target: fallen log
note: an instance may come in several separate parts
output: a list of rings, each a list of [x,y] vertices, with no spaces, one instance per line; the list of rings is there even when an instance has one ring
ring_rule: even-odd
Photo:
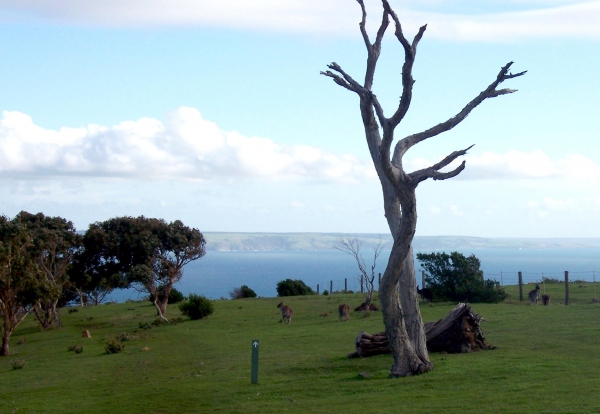
[[[487,344],[480,327],[480,322],[484,319],[472,310],[468,303],[459,303],[446,317],[435,322],[425,323],[426,346],[429,352],[463,353],[481,350],[494,349],[494,346]],[[371,335],[365,332],[360,332],[356,340],[356,351],[347,356],[351,358],[366,357],[390,353],[386,332]]]

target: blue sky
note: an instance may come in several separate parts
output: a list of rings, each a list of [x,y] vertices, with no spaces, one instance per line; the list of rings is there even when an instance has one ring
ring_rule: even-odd
[[[92,222],[123,215],[179,219],[203,231],[328,232],[387,232],[380,189],[368,156],[356,96],[318,73],[334,60],[357,79],[363,79],[367,52],[358,31],[361,7],[353,0],[286,1],[264,0],[146,1],[0,0],[0,213],[11,216],[22,210],[63,216],[83,230]],[[426,129],[454,115],[494,79],[502,65],[514,60],[513,70],[529,72],[504,84],[519,92],[486,101],[455,129],[416,146],[406,156],[406,165],[416,170],[456,150],[475,144],[466,156],[467,168],[459,177],[442,182],[425,181],[418,186],[418,235],[462,235],[488,237],[600,237],[600,104],[600,1],[536,0],[493,1],[391,1],[410,39],[422,24],[429,24],[419,48],[413,75],[416,81],[411,109],[395,135],[403,136]],[[389,115],[399,98],[402,51],[389,27],[373,88]],[[373,36],[382,13],[379,1],[367,1],[368,28]]]

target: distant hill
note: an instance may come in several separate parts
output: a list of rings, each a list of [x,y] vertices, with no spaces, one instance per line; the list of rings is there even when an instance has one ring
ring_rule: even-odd
[[[333,250],[338,243],[341,237],[355,237],[361,241],[363,249],[370,249],[381,240],[385,248],[391,248],[393,238],[388,234],[354,234],[332,233],[245,233],[223,232],[204,232],[208,250],[228,251],[230,250],[247,251],[290,250]],[[413,243],[414,249],[418,251],[431,250],[444,250],[448,252],[454,250],[500,248],[544,249],[553,248],[600,248],[600,238],[485,238],[461,236],[416,236]]]

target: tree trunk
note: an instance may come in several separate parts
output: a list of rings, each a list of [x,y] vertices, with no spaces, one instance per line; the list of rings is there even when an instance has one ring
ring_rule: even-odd
[[[58,307],[58,299],[55,299],[52,303],[52,307],[51,312],[52,310],[52,317],[55,323],[55,327],[57,328],[61,328],[62,324]]]
[[[58,309],[57,310],[58,299],[53,300],[49,300],[41,301],[36,304],[33,309],[35,314],[43,329],[46,330],[52,326],[52,322],[54,321],[55,327],[59,328],[62,326]]]
[[[166,303],[162,303],[157,300],[159,299],[155,299],[153,302],[157,310],[157,316],[162,320],[168,323],[169,323],[169,321],[164,315],[164,314],[166,310]]]
[[[429,322],[425,324],[426,342],[427,349],[431,352],[463,353],[480,350],[495,349],[492,345],[487,344],[479,324],[483,319],[480,315],[476,314],[468,304],[460,303],[450,311],[446,317],[435,322]],[[356,341],[356,351],[347,356],[352,357],[366,357],[390,353],[389,343],[385,332],[372,335],[361,331]]]
[[[404,312],[400,302],[400,298],[398,290],[398,282],[404,269],[407,258],[407,254],[410,250],[410,242],[404,241],[399,237],[394,244],[386,270],[382,278],[382,285],[380,289],[380,300],[386,333],[394,361],[391,370],[391,376],[396,377],[402,377],[426,372],[432,369],[432,365],[428,358],[422,360],[411,341],[407,330]]]
[[[401,306],[404,311],[404,318],[407,332],[410,340],[416,352],[420,359],[430,365],[430,370],[433,366],[429,359],[428,351],[426,343],[426,335],[422,318],[419,306],[415,275],[413,250],[411,245],[404,269],[401,276],[399,285],[400,291]]]
[[[417,221],[415,187],[406,186],[401,190],[396,190],[397,197],[400,201],[402,210],[402,218],[398,231],[394,236],[394,242],[387,267],[382,279],[383,291],[383,298],[380,296],[386,329],[394,361],[391,372],[392,377],[399,377],[422,373],[432,370],[433,366],[429,360],[427,350],[420,350],[422,340],[415,320],[416,316],[420,317],[417,299],[410,300],[410,278],[414,284],[414,270],[410,271],[412,259],[412,242],[416,228]],[[409,337],[406,315],[403,310],[405,305],[409,310],[411,328],[414,338]],[[404,284],[405,290],[400,292],[409,297],[401,303],[398,288],[399,284]],[[413,343],[416,338],[419,348],[415,347]]]
[[[6,356],[10,355],[9,342],[13,329],[11,329],[10,325],[10,321],[8,316],[4,315],[5,320],[4,321],[4,326],[2,338],[2,345],[0,349],[0,356]]]
[[[410,342],[419,359],[427,366],[427,370],[431,370],[433,366],[430,361],[427,349],[423,322],[420,312],[416,284],[412,243],[413,232],[410,238],[406,259],[399,280],[398,286],[400,290],[399,302],[394,306],[401,306],[406,331]],[[384,204],[384,213],[391,233],[394,238],[398,235],[404,218],[399,196],[383,170],[379,148],[378,131],[369,136],[369,129],[365,128],[369,150],[381,184]],[[368,114],[373,115],[369,108],[363,114],[363,122],[368,119]],[[416,205],[415,189],[412,189],[413,199],[413,204]],[[415,227],[416,229],[416,208],[414,212]],[[380,290],[380,301],[382,295]]]

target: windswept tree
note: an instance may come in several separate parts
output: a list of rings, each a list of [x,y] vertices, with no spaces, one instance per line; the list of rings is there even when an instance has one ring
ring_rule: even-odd
[[[0,356],[10,355],[9,344],[10,338],[14,330],[26,317],[31,311],[38,300],[39,295],[36,265],[32,259],[30,252],[32,245],[31,236],[25,227],[14,220],[10,220],[4,216],[0,216],[0,315],[3,319],[3,323],[0,329],[2,336],[2,344],[0,348]]]
[[[52,217],[39,213],[34,215],[22,210],[15,218],[15,221],[23,225],[29,232],[32,244],[29,250],[38,271],[40,289],[43,290],[41,297],[34,307],[33,311],[44,329],[48,329],[53,321],[57,328],[62,326],[58,307],[58,303],[63,294],[63,290],[69,285],[69,279],[67,271],[72,262],[74,254],[80,248],[81,236],[77,234],[72,222],[60,217]]]
[[[119,287],[131,287],[149,294],[160,318],[167,320],[164,316],[167,306],[169,296],[174,284],[183,277],[183,267],[192,261],[201,258],[205,253],[205,239],[198,229],[186,227],[180,220],[168,223],[161,219],[141,217],[120,217],[92,224],[84,236],[84,245],[87,252],[83,261],[88,274],[93,275],[96,279],[113,280],[117,277]]]
[[[394,241],[388,263],[379,288],[379,294],[386,331],[394,361],[391,370],[392,377],[406,376],[425,372],[433,368],[428,356],[423,325],[418,305],[412,248],[412,241],[416,230],[417,216],[415,192],[418,184],[428,179],[443,180],[457,176],[465,167],[464,161],[457,167],[449,171],[441,171],[467,152],[471,147],[453,152],[437,163],[427,168],[411,172],[404,171],[403,157],[414,145],[436,136],[453,128],[464,120],[471,111],[486,99],[516,92],[512,89],[498,89],[499,85],[509,79],[523,75],[525,72],[513,74],[509,72],[512,62],[505,65],[490,84],[453,117],[421,132],[407,136],[397,141],[393,149],[396,128],[406,116],[411,103],[414,81],[412,74],[418,45],[426,31],[426,26],[422,26],[411,42],[405,37],[398,17],[387,0],[382,0],[383,15],[373,43],[366,30],[367,14],[363,0],[357,0],[362,10],[362,18],[359,26],[367,52],[367,63],[364,83],[357,81],[336,63],[328,65],[329,70],[322,73],[344,88],[357,94],[368,147],[382,187],[385,215]],[[404,51],[404,63],[401,70],[401,90],[399,103],[388,116],[373,91],[374,76],[381,49],[383,37],[392,19],[395,28],[394,34]]]

